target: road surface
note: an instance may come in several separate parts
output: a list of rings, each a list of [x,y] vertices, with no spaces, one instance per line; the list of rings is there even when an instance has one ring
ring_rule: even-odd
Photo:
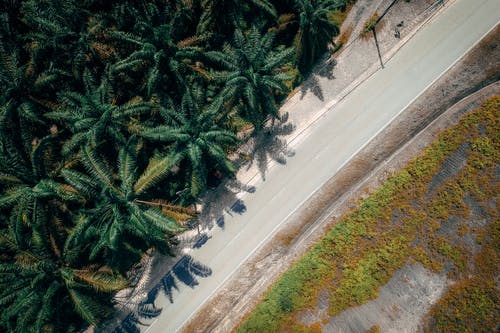
[[[255,193],[245,195],[242,199],[246,208],[244,214],[225,215],[225,228],[221,230],[215,228],[211,238],[204,246],[189,253],[196,260],[212,269],[212,274],[205,278],[198,278],[200,284],[193,289],[179,283],[179,291],[174,291],[173,305],[161,292],[154,304],[163,309],[161,315],[141,331],[149,333],[168,333],[178,331],[203,304],[235,271],[257,249],[286,221],[289,216],[344,165],[354,155],[386,126],[500,21],[500,2],[496,0],[456,0],[451,6],[430,22],[420,31],[379,71],[362,84],[342,101],[327,112],[308,131],[309,135],[295,147],[295,156],[288,159],[286,166],[274,166],[267,175],[267,180],[256,185]]]

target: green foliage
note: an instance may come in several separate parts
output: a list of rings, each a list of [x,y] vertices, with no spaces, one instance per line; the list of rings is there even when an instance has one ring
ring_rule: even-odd
[[[332,0],[296,0],[296,6],[298,10],[299,24],[299,28],[295,38],[294,44],[296,49],[297,57],[301,66],[305,69],[309,69],[313,64],[326,50],[327,44],[332,42],[333,37],[339,34],[340,30],[339,22],[332,21],[329,17],[333,12],[345,6],[346,1]]]
[[[0,263],[0,285],[1,289],[0,300],[3,310],[0,318],[3,326],[10,331],[20,332],[33,331],[70,331],[82,324],[84,320],[94,325],[110,311],[110,293],[123,288],[127,285],[127,281],[106,267],[86,266],[72,259],[70,253],[76,249],[64,241],[68,235],[66,229],[56,220],[51,221],[48,217],[43,218],[37,213],[32,215],[38,219],[30,221],[32,230],[16,230],[14,225],[2,230],[0,237],[0,246],[3,256],[8,255],[10,259],[4,260]],[[36,207],[33,209],[44,209]]]
[[[3,1],[0,16],[0,265],[0,332],[78,332],[87,324],[98,326],[111,311],[113,293],[127,285],[123,277],[148,249],[170,254],[176,235],[184,230],[181,224],[195,215],[186,206],[193,204],[202,193],[220,177],[232,177],[237,170],[228,156],[237,148],[239,130],[252,124],[255,130],[261,129],[269,118],[278,119],[279,103],[302,78],[301,74],[325,49],[341,22],[326,23],[335,8],[343,9],[343,1],[303,1],[240,0],[166,1],[27,0],[23,1]],[[282,309],[291,309],[296,300],[283,297]],[[313,45],[313,53],[296,52]]]
[[[380,17],[381,16],[377,13],[379,12],[375,12],[368,20],[365,24],[365,26],[363,32],[365,34],[370,32],[375,29],[375,26],[378,21],[379,21]]]
[[[234,174],[235,168],[227,156],[226,150],[237,142],[235,134],[221,127],[217,120],[219,110],[212,105],[206,106],[201,103],[205,100],[205,94],[201,91],[190,91],[184,94],[181,104],[165,112],[170,113],[176,113],[176,119],[172,121],[170,125],[162,125],[142,130],[139,135],[151,141],[171,144],[169,151],[170,159],[184,167],[185,173],[184,188],[189,189],[192,197],[197,197],[206,187],[206,181],[209,168],[214,167],[230,175]],[[163,170],[169,170],[169,166],[165,166]]]
[[[435,332],[487,332],[494,331],[498,326],[498,316],[500,313],[500,299],[496,282],[496,274],[500,260],[498,252],[499,239],[495,232],[498,232],[499,223],[497,219],[493,224],[488,231],[493,237],[487,237],[487,244],[483,244],[483,250],[477,254],[476,260],[479,264],[475,276],[460,281],[453,285],[447,292],[433,307],[428,315],[427,330]]]
[[[275,98],[276,93],[285,93],[288,89],[284,83],[292,78],[283,68],[290,64],[294,52],[292,48],[275,50],[273,44],[274,36],[271,32],[262,36],[254,26],[245,36],[241,30],[236,30],[234,37],[233,45],[225,44],[223,51],[207,52],[208,58],[221,65],[223,70],[213,74],[221,83],[226,83],[219,96],[225,101],[230,101],[232,106],[241,105],[242,117],[251,121],[256,129],[261,129],[268,115],[274,118],[279,118],[278,108]]]

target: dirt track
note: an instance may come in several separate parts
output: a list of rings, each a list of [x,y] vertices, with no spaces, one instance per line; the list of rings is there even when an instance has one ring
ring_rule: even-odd
[[[241,319],[246,312],[253,308],[267,287],[318,239],[331,224],[335,223],[337,217],[353,207],[355,202],[385,180],[387,176],[400,168],[436,137],[436,133],[456,122],[461,115],[477,107],[484,98],[500,91],[500,85],[497,83],[461,102],[457,106],[450,109],[454,104],[484,87],[500,79],[500,49],[497,42],[500,38],[500,28],[498,27],[463,59],[450,69],[448,73],[436,82],[397,119],[366,147],[339,173],[333,178],[312,198],[304,205],[304,209],[290,219],[289,223],[237,273],[230,283],[226,284],[191,322],[185,331],[194,332],[226,332],[231,330]]]

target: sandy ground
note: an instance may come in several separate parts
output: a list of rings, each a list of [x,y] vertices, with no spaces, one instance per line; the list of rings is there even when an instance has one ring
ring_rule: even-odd
[[[474,109],[487,97],[500,92],[500,84],[496,83],[500,77],[500,29],[498,27],[445,75],[436,82],[399,117],[364,149],[338,174],[333,178],[312,198],[304,205],[304,209],[291,218],[284,228],[261,250],[218,292],[213,301],[206,305],[193,319],[185,332],[228,332],[240,321],[244,314],[253,308],[270,284],[316,241],[335,222],[337,217],[354,207],[356,200],[367,195],[372,190],[386,179],[388,175],[398,170],[410,159],[414,157],[427,145],[435,139],[438,132],[457,122],[461,115]],[[444,280],[410,267],[408,275],[415,276],[415,282],[420,279],[434,281],[433,288],[423,290],[421,295],[427,295],[429,304],[433,301],[446,284]],[[384,328],[388,330],[401,331],[414,331],[413,321],[388,321]],[[408,310],[416,319],[424,313],[418,309],[422,304],[414,302],[414,311]],[[393,304],[378,303],[379,310]],[[408,326],[401,326],[401,322],[406,322]]]

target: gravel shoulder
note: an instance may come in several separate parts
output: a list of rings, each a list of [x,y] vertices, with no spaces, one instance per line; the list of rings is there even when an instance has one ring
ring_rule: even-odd
[[[304,205],[304,209],[294,215],[275,237],[238,271],[235,275],[192,320],[185,330],[189,332],[226,332],[231,330],[241,319],[247,311],[254,307],[270,284],[313,244],[335,221],[341,215],[353,207],[359,198],[364,197],[385,180],[388,175],[398,170],[420,152],[422,148],[435,139],[438,132],[457,122],[461,115],[474,109],[487,97],[500,92],[498,81],[500,77],[500,50],[497,42],[500,38],[500,29],[497,27],[466,56],[437,81],[400,116],[369,144],[317,193]]]

